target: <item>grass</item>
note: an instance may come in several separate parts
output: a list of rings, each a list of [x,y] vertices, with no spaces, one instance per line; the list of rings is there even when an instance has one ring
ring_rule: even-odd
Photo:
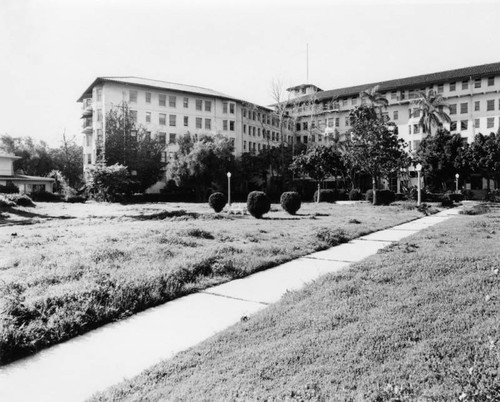
[[[207,205],[187,204],[172,205],[158,204],[127,206],[107,204],[61,204],[39,203],[35,209],[10,208],[0,224],[0,345],[0,363],[5,363],[105,324],[188,293],[252,273],[385,227],[422,216],[418,210],[400,206],[376,207],[367,204],[351,205],[305,204],[297,216],[289,216],[275,205],[265,219],[212,213]]]
[[[499,401],[500,397],[500,261],[498,251],[500,240],[500,213],[498,209],[485,215],[475,216],[459,216],[384,249],[378,254],[340,273],[326,276],[300,291],[288,293],[281,301],[195,347],[155,366],[137,377],[94,397],[93,401],[228,400],[381,401]]]

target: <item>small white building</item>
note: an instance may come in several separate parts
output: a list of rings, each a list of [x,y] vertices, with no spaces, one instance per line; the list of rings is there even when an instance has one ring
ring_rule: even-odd
[[[0,154],[0,185],[5,186],[9,184],[15,184],[19,189],[20,193],[30,193],[36,191],[40,191],[53,192],[53,185],[55,180],[51,178],[24,175],[15,173],[13,165],[14,161],[21,158],[14,155],[6,154]]]

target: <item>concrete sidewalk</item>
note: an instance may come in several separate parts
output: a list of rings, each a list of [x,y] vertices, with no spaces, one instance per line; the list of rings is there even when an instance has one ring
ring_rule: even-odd
[[[135,315],[127,319],[111,324],[42,351],[35,355],[0,368],[0,401],[51,401],[82,401],[94,393],[138,374],[145,369],[183,350],[195,345],[239,321],[242,317],[253,314],[278,300],[288,291],[297,289],[327,273],[336,272],[375,253],[380,249],[458,214],[459,209],[455,208],[388,229],[373,233],[341,245],[300,258],[271,269],[207,289],[199,293],[183,297]]]

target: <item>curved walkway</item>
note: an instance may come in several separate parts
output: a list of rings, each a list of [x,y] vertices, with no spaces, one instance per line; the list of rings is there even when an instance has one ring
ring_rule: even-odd
[[[297,289],[325,274],[338,271],[375,253],[380,249],[424,229],[446,220],[458,213],[459,209],[455,208],[361,237],[344,244],[297,259],[271,269],[207,289],[199,293],[183,297],[143,312],[121,321],[112,323],[13,363],[0,367],[0,401],[22,401],[57,402],[81,401],[99,391],[138,374],[145,369],[179,352],[197,344],[218,332],[236,323],[244,317],[255,313],[270,304],[278,301],[285,292]]]

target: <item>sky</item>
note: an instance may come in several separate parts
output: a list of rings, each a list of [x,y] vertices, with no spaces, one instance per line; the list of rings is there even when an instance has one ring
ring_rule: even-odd
[[[326,90],[500,61],[496,42],[500,35],[500,1],[466,1],[298,0],[175,0],[0,0],[0,133],[18,137],[29,136],[59,147],[63,133],[81,143],[80,105],[76,101],[97,76],[136,76],[205,87],[265,106],[273,103],[271,88],[274,80],[287,87],[308,82]]]

